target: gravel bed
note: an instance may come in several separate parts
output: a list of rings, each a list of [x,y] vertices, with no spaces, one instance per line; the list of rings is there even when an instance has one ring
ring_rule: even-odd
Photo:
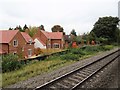
[[[120,57],[118,58],[113,62],[105,68],[100,72],[95,75],[95,76],[90,79],[79,88],[110,88],[108,89],[113,88],[118,88],[118,80],[120,80],[119,76],[118,78],[119,74],[118,72],[120,72],[120,69],[118,69],[118,61],[120,58]]]
[[[98,55],[92,57],[87,59],[81,60],[71,65],[66,66],[54,71],[47,73],[42,74],[35,77],[33,77],[27,80],[19,82],[15,84],[5,87],[6,88],[34,88],[39,86],[47,82],[60,76],[71,71],[83,66],[91,62],[96,61],[96,60],[109,54],[114,51],[118,50],[118,48],[116,48],[110,51],[107,51]]]

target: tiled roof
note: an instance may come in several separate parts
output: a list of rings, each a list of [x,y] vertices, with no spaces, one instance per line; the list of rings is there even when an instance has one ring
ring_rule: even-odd
[[[37,37],[38,40],[45,46],[46,45],[41,39]]]
[[[0,43],[8,43],[12,40],[19,30],[0,30],[0,35],[2,35],[2,39],[0,39]]]
[[[26,33],[25,32],[21,32],[22,36],[23,36],[27,43],[29,43],[30,39],[32,42],[33,43],[34,42],[32,38]]]
[[[42,33],[49,39],[62,39],[63,37],[63,33],[61,32],[48,32],[41,30]]]

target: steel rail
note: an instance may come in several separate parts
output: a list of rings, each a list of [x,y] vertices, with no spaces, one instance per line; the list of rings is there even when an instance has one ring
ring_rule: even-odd
[[[107,63],[102,67],[97,70],[96,70],[91,74],[80,82],[70,89],[70,90],[74,90],[82,84],[87,80],[100,71],[108,65],[115,60],[116,60],[116,58],[120,57],[118,56],[117,56],[109,62]]]
[[[37,90],[42,89],[52,84],[53,83],[54,83],[60,80],[60,79],[64,79],[62,78],[69,76],[67,75],[73,74],[73,73],[78,71],[91,65],[104,59],[114,54],[115,54],[115,53],[120,51],[120,49],[119,49],[115,51],[101,58],[100,58],[97,60],[93,62],[88,63],[88,64],[76,69],[65,74],[61,76],[46,83],[42,85],[35,88],[34,90]],[[107,63],[102,67],[96,70],[91,74],[84,79],[80,82],[75,85],[75,86],[70,89],[73,90],[79,86],[81,84],[91,77],[95,74],[102,69],[111,62],[114,60],[112,59],[113,60],[109,60],[111,61]],[[118,56],[117,56],[113,59],[115,60]]]

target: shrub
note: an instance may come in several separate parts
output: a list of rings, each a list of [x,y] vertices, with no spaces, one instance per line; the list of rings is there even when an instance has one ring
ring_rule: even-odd
[[[87,46],[85,49],[86,52],[98,52],[99,50],[100,49],[96,46]]]
[[[35,51],[36,56],[42,53],[43,53],[40,48],[36,48]]]
[[[79,48],[75,49],[71,49],[71,53],[76,54],[85,55],[85,52],[83,51]]]
[[[2,56],[2,72],[7,72],[19,69],[22,65],[18,60],[18,56],[17,55],[9,54],[8,55]]]
[[[105,45],[104,48],[105,50],[109,50],[113,49],[113,45]]]
[[[63,60],[79,60],[79,57],[77,55],[71,54],[64,54],[66,55],[62,55],[60,58]]]

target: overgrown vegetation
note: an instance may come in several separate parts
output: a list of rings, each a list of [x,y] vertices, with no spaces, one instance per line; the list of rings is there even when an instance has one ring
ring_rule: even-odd
[[[2,70],[3,74],[5,72],[7,72],[20,69],[22,66],[22,65],[18,60],[18,56],[17,55],[9,54],[8,55],[2,56]]]
[[[91,55],[97,52],[109,50],[113,49],[114,46],[112,45],[106,45],[104,46],[87,46],[80,48],[70,49],[70,52],[68,54],[62,55],[60,56],[62,60],[77,60],[75,61],[80,60],[80,58],[87,55]]]
[[[79,59],[78,55],[73,54],[69,53],[71,54],[66,54],[61,56],[61,59],[64,60],[79,60]]]
[[[91,56],[96,54],[98,52],[109,50],[115,47],[112,45],[107,45],[103,46],[86,46],[81,48],[77,48],[71,49],[66,53],[60,54],[55,54],[49,57],[44,60],[39,61],[37,60],[30,61],[27,65],[21,64],[23,65],[25,66],[20,66],[22,65],[19,63],[15,61],[17,61],[17,57],[15,55],[13,58],[13,55],[9,55],[8,57],[3,57],[3,60],[2,64],[4,61],[3,67],[5,68],[4,71],[6,73],[3,73],[3,87],[8,85],[13,84],[19,81],[25,80],[27,79],[35,76],[38,75],[58,69],[61,67],[71,64],[83,59]],[[8,71],[12,71],[10,72],[6,72],[7,68],[8,70]],[[5,61],[7,63],[8,61],[8,64],[5,65]],[[12,61],[13,64],[10,63]],[[12,69],[8,69],[12,67]]]
[[[13,84],[19,81],[22,81],[35,76],[48,72],[50,72],[56,69],[60,69],[59,68],[64,66],[67,65],[71,64],[72,63],[76,61],[68,60],[70,61],[63,60],[59,60],[59,57],[58,59],[55,57],[50,57],[50,60],[49,58],[45,60],[41,61],[33,61],[28,65],[26,65],[20,69],[15,71],[3,73],[2,75],[3,83],[2,82],[3,86],[1,87],[4,87],[8,85]]]

